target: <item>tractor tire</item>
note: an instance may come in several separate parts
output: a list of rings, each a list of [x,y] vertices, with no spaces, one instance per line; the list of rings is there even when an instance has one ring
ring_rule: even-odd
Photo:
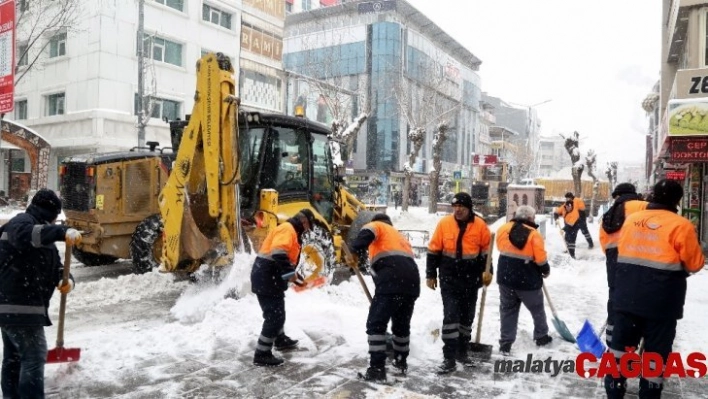
[[[159,214],[146,217],[136,228],[132,236],[130,244],[130,254],[132,262],[132,266],[134,274],[144,274],[159,266],[162,249],[162,242],[160,238],[164,227],[160,215]]]
[[[114,263],[118,258],[113,256],[97,254],[86,252],[74,247],[72,250],[72,254],[75,259],[86,266],[99,266],[108,265]]]
[[[315,224],[310,232],[303,234],[302,241],[301,257],[299,263],[307,281],[312,280],[320,276],[325,276],[330,283],[334,272],[334,267],[336,262],[334,245],[331,233],[324,227],[319,224]]]
[[[370,222],[377,212],[371,211],[360,211],[351,225],[347,235],[347,244],[351,249],[351,246],[361,230],[363,226]],[[360,271],[364,274],[369,274],[369,268],[368,249],[359,254],[359,264],[358,264]]]

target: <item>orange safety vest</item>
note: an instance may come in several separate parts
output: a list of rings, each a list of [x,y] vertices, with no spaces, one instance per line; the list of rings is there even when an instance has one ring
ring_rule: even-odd
[[[586,206],[585,205],[584,200],[578,197],[574,197],[573,202],[573,207],[579,211],[583,211],[586,210]]]
[[[447,215],[442,218],[438,224],[428,246],[428,253],[454,259],[456,258],[456,252],[458,237],[460,230],[458,224],[453,215]],[[488,227],[484,221],[479,217],[475,217],[472,223],[468,224],[462,239],[462,259],[472,260],[478,257],[482,253],[488,251],[491,239],[491,235]]]
[[[519,249],[510,242],[510,232],[515,223],[512,221],[503,225],[498,229],[496,239],[496,244],[501,256],[519,259],[529,262],[533,262],[538,265],[542,265],[547,263],[547,255],[544,244],[544,240],[538,231],[527,225],[523,225],[524,228],[531,230],[527,242],[523,249]]]
[[[570,225],[574,225],[579,219],[579,211],[574,199],[573,204],[573,208],[571,212],[567,212],[565,208],[565,203],[561,204],[560,206],[556,208],[555,213],[563,217],[566,224]]]
[[[642,210],[634,213],[627,217],[620,233],[618,244],[618,263],[626,263],[666,271],[679,271],[684,270],[690,273],[694,273],[702,269],[705,261],[699,241],[693,224],[688,220],[670,211],[664,210]]]
[[[602,249],[604,253],[608,249],[617,248],[621,229],[611,234],[607,233],[600,222],[599,238]],[[648,202],[641,200],[631,200],[624,203],[625,215],[625,221],[627,216],[639,211],[647,209]]]
[[[400,232],[390,225],[386,223],[378,221],[374,221],[363,226],[361,230],[369,230],[374,234],[375,238],[373,242],[369,245],[368,251],[371,264],[385,257],[392,256],[402,256],[414,259],[414,254],[411,246],[409,242]]]
[[[273,261],[273,256],[277,254],[286,254],[289,260],[292,265],[297,265],[300,252],[301,249],[295,229],[291,223],[284,223],[279,225],[268,234],[262,244],[259,251],[258,256],[259,257]]]

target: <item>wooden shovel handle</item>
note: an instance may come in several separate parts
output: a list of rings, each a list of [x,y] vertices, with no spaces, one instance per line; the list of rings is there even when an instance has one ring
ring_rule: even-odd
[[[373,301],[372,297],[367,285],[362,276],[357,263],[352,254],[349,248],[345,242],[342,242],[342,249],[345,253],[345,259],[352,259],[352,262],[347,261],[349,267],[353,269],[370,303]]]
[[[482,295],[480,303],[480,309],[477,323],[477,330],[475,342],[479,344],[481,337],[481,329],[484,313],[484,307],[486,300],[487,285],[483,287]],[[488,273],[491,268],[492,257],[495,239],[495,233],[491,233],[490,244],[487,256],[485,267],[485,272]]]
[[[66,300],[67,294],[61,293],[60,302],[58,326],[57,327],[57,335],[56,348],[63,348],[64,340],[64,324],[66,305]],[[62,279],[62,286],[69,282],[71,258],[72,254],[72,245],[66,245]]]

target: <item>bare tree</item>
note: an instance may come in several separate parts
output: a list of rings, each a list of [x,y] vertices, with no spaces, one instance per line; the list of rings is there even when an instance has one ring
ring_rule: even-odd
[[[561,134],[560,136],[565,139],[564,146],[571,159],[572,165],[572,176],[574,184],[574,195],[582,198],[582,189],[581,178],[585,165],[581,160],[581,156],[579,148],[579,134],[576,130],[572,135],[566,137]]]
[[[610,184],[611,191],[612,190],[613,190],[617,182],[617,175],[618,163],[616,162],[608,162],[605,170],[605,174],[607,177]]]
[[[41,69],[50,50],[55,57],[65,52],[66,35],[77,31],[78,22],[82,19],[80,0],[29,0],[17,4],[16,26],[17,44],[16,58],[19,63],[16,67],[15,86],[29,73],[35,69]]]
[[[431,60],[416,65],[414,73],[400,76],[393,89],[393,94],[396,98],[399,110],[405,119],[409,129],[407,137],[411,145],[406,161],[403,166],[404,178],[401,205],[404,212],[408,210],[411,194],[411,182],[414,172],[414,165],[424,144],[429,127],[445,119],[449,113],[454,112],[459,109],[459,101],[455,101],[452,97],[453,89],[441,71],[442,63],[436,60]],[[431,202],[436,203],[438,199],[431,197]],[[440,152],[442,152],[442,142],[440,142]]]
[[[595,203],[598,195],[599,187],[599,181],[598,177],[594,173],[596,166],[596,153],[591,148],[588,152],[585,158],[585,163],[587,168],[587,172],[589,176],[593,179],[593,184],[592,195],[590,205],[590,211],[589,215],[594,217],[596,214]],[[591,216],[590,221],[592,222],[594,219]]]
[[[511,142],[511,145],[506,145],[505,149],[507,153],[504,159],[508,159],[511,167],[511,181],[517,182],[522,178],[527,178],[529,177],[535,162],[536,151],[531,146],[528,139],[518,139]]]
[[[437,205],[439,193],[438,192],[439,179],[442,165],[442,153],[443,145],[447,137],[448,126],[444,123],[440,123],[437,127],[434,135],[432,148],[433,156],[433,169],[429,172],[430,180],[430,190],[429,213],[435,213],[437,210]]]

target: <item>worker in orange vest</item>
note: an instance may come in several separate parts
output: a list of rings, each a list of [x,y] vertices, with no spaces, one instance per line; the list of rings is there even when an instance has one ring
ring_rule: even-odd
[[[366,324],[369,345],[370,365],[362,379],[370,381],[386,381],[385,363],[386,359],[386,334],[387,326],[390,320],[393,335],[392,344],[394,355],[392,365],[403,373],[407,373],[407,359],[410,349],[410,321],[413,313],[415,302],[420,293],[420,275],[410,243],[400,232],[393,227],[390,217],[385,214],[376,214],[370,223],[364,225],[351,246],[354,251],[359,253],[368,248],[372,275],[375,285],[375,293],[370,306]]]
[[[441,293],[443,304],[443,318],[442,335],[444,360],[437,370],[441,375],[455,370],[457,361],[466,366],[474,366],[468,355],[468,351],[479,288],[492,282],[491,272],[485,272],[486,256],[490,246],[491,236],[489,229],[484,220],[474,214],[472,199],[468,193],[456,193],[451,202],[454,214],[443,217],[439,222],[429,243],[426,270],[426,285],[433,290],[437,288],[439,271]]]
[[[614,201],[613,205],[603,214],[599,232],[599,238],[602,249],[606,256],[606,267],[609,292],[607,304],[607,311],[606,342],[609,348],[611,343],[614,326],[613,296],[615,287],[615,273],[617,266],[617,249],[620,233],[627,216],[636,212],[647,208],[648,202],[641,200],[640,196],[637,194],[635,186],[630,183],[620,183],[615,188],[612,193]]]
[[[588,248],[591,249],[595,246],[587,226],[587,212],[585,204],[582,198],[577,197],[576,198],[572,192],[567,192],[565,195],[566,200],[573,201],[573,205],[578,211],[579,218],[578,221],[578,226],[580,231],[584,236],[588,244]]]
[[[555,209],[553,215],[554,220],[556,220],[560,217],[562,217],[564,221],[563,231],[563,235],[568,252],[572,258],[575,258],[575,252],[577,235],[580,225],[579,220],[580,218],[579,213],[572,200],[568,200]]]
[[[618,255],[613,299],[615,316],[615,323],[610,350],[619,361],[629,348],[637,348],[643,337],[645,353],[655,353],[662,357],[662,362],[648,362],[648,369],[657,372],[659,376],[655,378],[650,371],[643,372],[640,380],[638,397],[643,398],[660,398],[663,387],[663,380],[660,367],[667,364],[668,355],[672,352],[678,318],[682,319],[687,287],[687,278],[703,268],[705,260],[695,227],[689,220],[677,214],[677,208],[683,195],[682,185],[674,180],[661,180],[654,186],[651,199],[646,209],[627,216],[620,233],[618,244]],[[623,398],[626,390],[626,377],[607,375],[604,381],[608,398]]]

